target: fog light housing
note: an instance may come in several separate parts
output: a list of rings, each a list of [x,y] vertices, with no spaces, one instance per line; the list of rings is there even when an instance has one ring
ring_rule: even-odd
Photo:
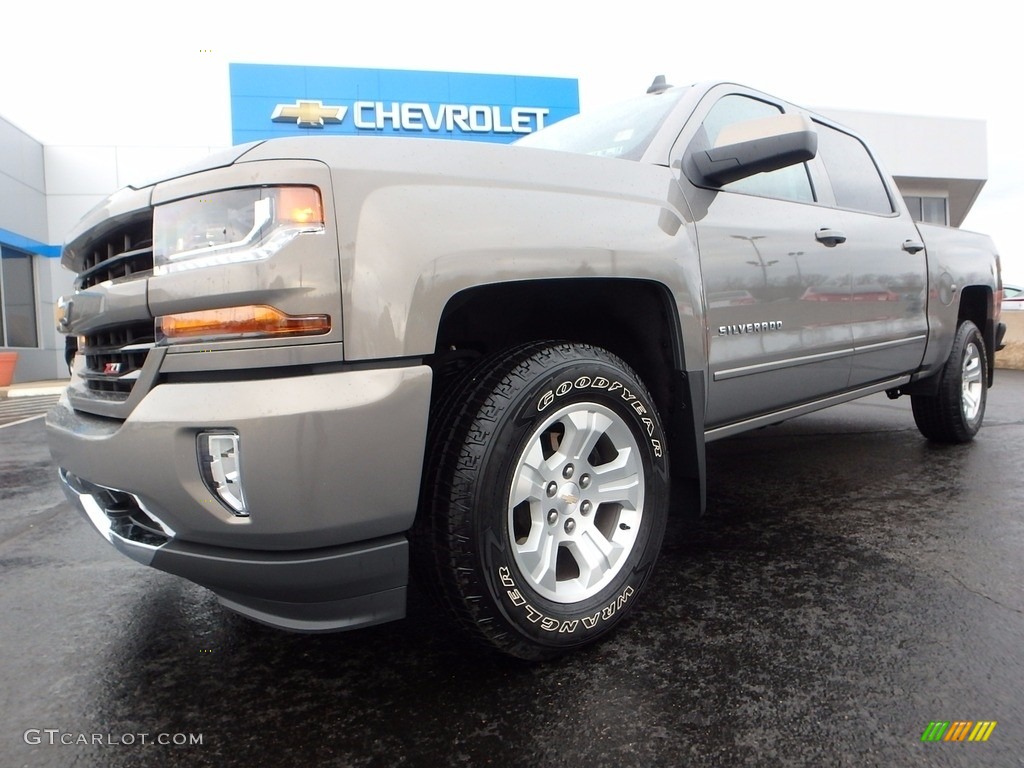
[[[205,485],[235,516],[245,517],[249,515],[243,491],[241,475],[240,438],[236,431],[209,431],[200,433],[197,438],[197,447],[199,468]]]

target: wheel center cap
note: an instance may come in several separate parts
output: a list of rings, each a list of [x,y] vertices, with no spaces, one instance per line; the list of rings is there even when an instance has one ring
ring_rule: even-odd
[[[574,511],[580,499],[581,492],[579,487],[576,483],[570,482],[562,485],[559,489],[557,496],[560,502],[560,511],[564,514],[569,514]]]

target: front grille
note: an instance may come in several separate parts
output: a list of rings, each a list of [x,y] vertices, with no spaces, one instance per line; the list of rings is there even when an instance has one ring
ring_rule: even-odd
[[[107,327],[80,339],[78,353],[84,357],[85,365],[81,372],[89,394],[103,400],[124,401],[130,395],[155,340],[153,320],[145,320]],[[146,278],[153,273],[153,214],[150,208],[97,237],[80,256],[80,271],[76,283],[77,289],[82,290],[107,282],[122,282]]]
[[[118,399],[126,399],[131,392],[155,340],[153,320],[149,320],[105,329],[84,337],[85,343],[77,352],[85,357],[85,368],[81,373],[90,392],[111,395]]]
[[[153,269],[152,211],[146,211],[136,218],[94,242],[82,256],[82,269],[77,280],[77,287],[83,289],[108,281],[119,281],[149,276]]]

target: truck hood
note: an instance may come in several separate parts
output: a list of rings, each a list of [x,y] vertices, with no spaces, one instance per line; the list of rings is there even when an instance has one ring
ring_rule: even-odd
[[[373,177],[376,183],[422,182],[522,188],[572,189],[624,197],[638,195],[645,198],[665,195],[663,176],[667,169],[641,162],[599,157],[523,146],[466,141],[394,137],[303,136],[252,142],[223,150],[155,179],[131,184],[110,196],[84,216],[69,233],[62,254],[62,264],[76,272],[82,270],[81,254],[87,252],[91,241],[118,226],[123,220],[152,205],[154,188],[164,182],[219,168],[271,160],[310,160],[322,162],[350,179]]]
[[[422,138],[318,136],[268,140],[252,148],[236,161],[242,163],[275,160],[309,159],[321,161],[354,184],[357,179],[370,181],[371,186],[397,183],[464,184],[472,186],[586,190],[595,193],[607,193],[620,197],[629,197],[634,194],[664,196],[667,169],[645,162],[602,157],[511,144]]]
[[[193,162],[177,168],[172,171],[150,179],[129,184],[130,189],[139,190],[153,186],[158,183],[204,171],[231,165],[248,152],[264,142],[256,141],[234,146],[214,152]]]

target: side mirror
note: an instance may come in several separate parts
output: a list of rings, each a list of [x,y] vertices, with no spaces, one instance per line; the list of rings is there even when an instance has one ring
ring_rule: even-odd
[[[813,159],[817,150],[817,134],[810,119],[803,114],[782,114],[775,116],[736,123],[722,129],[714,148],[693,152],[693,161],[703,180],[712,186],[721,186],[763,172],[771,171]]]

